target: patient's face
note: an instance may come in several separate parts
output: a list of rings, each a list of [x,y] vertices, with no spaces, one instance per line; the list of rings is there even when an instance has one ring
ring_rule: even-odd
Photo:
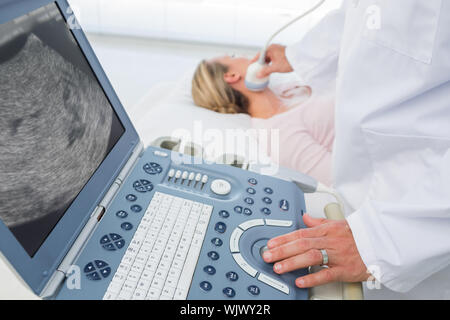
[[[245,78],[246,73],[248,68],[250,64],[250,59],[249,59],[242,57],[226,56],[225,56],[218,58],[214,59],[215,62],[218,62],[228,67],[230,72],[240,74],[242,78]]]

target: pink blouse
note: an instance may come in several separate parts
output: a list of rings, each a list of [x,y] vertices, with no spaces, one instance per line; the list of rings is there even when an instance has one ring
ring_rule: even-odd
[[[272,160],[282,166],[296,170],[309,175],[327,185],[332,185],[332,154],[334,137],[335,133],[334,126],[334,96],[317,96],[313,94],[309,99],[295,99],[299,97],[292,98],[287,101],[290,105],[290,109],[283,113],[278,114],[268,119],[264,119],[252,118],[252,125],[254,129],[266,129],[268,136],[268,141],[270,141],[270,129],[279,129],[279,140],[278,147],[271,143],[268,146],[268,152]]]

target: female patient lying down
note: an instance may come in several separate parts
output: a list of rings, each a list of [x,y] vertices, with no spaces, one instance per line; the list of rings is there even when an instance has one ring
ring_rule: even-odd
[[[273,148],[275,153],[279,149],[279,156],[272,153],[269,145],[269,154],[274,161],[278,161],[280,165],[308,174],[325,184],[331,185],[332,181],[331,169],[332,165],[332,149],[334,137],[334,97],[328,97],[313,95],[311,88],[297,85],[291,85],[283,91],[277,93],[268,88],[261,92],[253,92],[247,89],[244,83],[246,72],[251,60],[244,58],[235,58],[226,56],[208,61],[202,61],[197,68],[192,81],[192,95],[196,105],[221,113],[227,113],[231,114],[242,113],[249,114],[252,118],[252,126],[257,129],[265,129],[269,132],[273,129],[279,129],[279,148]]]

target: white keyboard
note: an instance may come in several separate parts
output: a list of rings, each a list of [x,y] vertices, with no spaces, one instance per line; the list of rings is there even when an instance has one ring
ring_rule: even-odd
[[[141,300],[145,299],[154,300],[182,300],[186,299],[209,222],[213,208],[209,205],[162,193],[156,192],[128,248],[103,298],[105,300]]]

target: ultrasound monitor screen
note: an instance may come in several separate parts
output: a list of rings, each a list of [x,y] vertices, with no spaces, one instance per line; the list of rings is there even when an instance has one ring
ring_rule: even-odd
[[[123,134],[124,129],[91,68],[65,21],[55,2],[16,19],[0,25],[0,218],[11,231],[32,258],[74,200]]]

